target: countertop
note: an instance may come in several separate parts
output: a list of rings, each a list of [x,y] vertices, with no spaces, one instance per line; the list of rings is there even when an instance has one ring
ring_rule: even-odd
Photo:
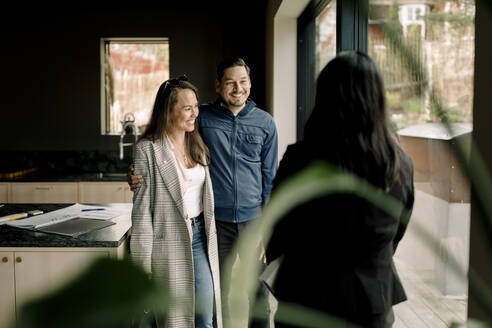
[[[121,173],[84,173],[52,174],[54,173],[45,174],[36,172],[19,178],[0,178],[0,182],[122,182],[126,181],[126,173],[121,172]]]
[[[60,235],[38,232],[11,227],[4,224],[0,226],[0,247],[107,247],[116,248],[122,244],[129,235],[129,231],[131,227],[131,208],[132,204],[117,203],[97,204],[99,206],[112,206],[122,207],[128,210],[127,213],[111,220],[117,224],[76,237],[68,237]],[[72,205],[74,204],[6,204],[0,208],[0,216],[4,216],[16,213],[25,212],[36,209],[43,210],[45,213]]]

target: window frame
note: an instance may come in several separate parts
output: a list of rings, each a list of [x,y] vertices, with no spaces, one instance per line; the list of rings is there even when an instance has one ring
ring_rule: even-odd
[[[297,136],[297,140],[302,140],[304,132],[304,126],[312,110],[314,103],[315,92],[316,68],[315,58],[316,48],[316,30],[315,21],[317,17],[332,0],[311,0],[299,17],[297,21],[298,28],[297,43]],[[336,53],[346,50],[356,50],[367,53],[368,28],[368,14],[369,0],[339,0],[336,4]]]
[[[107,88],[106,53],[107,49],[106,44],[111,42],[126,43],[147,43],[149,44],[166,42],[169,47],[170,42],[168,37],[102,37],[100,40],[100,97],[101,135],[107,135],[112,136],[119,135],[119,133],[111,132],[109,131],[110,121],[110,112],[109,99],[107,96]],[[171,67],[170,62],[170,55],[169,58],[169,68]]]

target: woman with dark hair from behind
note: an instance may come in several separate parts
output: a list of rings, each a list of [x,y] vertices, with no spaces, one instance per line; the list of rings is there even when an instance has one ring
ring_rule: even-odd
[[[278,222],[267,247],[266,253],[269,263],[284,254],[275,282],[275,296],[279,301],[298,304],[319,310],[342,319],[349,324],[355,324],[365,327],[391,327],[394,320],[392,306],[407,299],[392,258],[405,230],[414,202],[413,167],[410,159],[400,148],[390,130],[387,118],[383,82],[377,66],[368,56],[362,53],[350,51],[341,53],[326,65],[318,77],[314,109],[305,126],[304,139],[288,147],[280,164],[274,183],[274,190],[285,180],[307,167],[314,161],[323,160],[361,178],[402,203],[401,216],[396,219],[369,202],[353,194],[336,193],[314,199],[294,209]],[[292,327],[277,321],[275,327]]]

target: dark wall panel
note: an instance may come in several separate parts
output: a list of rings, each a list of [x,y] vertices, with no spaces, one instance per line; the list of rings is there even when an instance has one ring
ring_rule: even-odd
[[[4,68],[0,91],[0,104],[3,124],[0,145],[0,150],[117,150],[119,137],[100,135],[100,37],[168,37],[170,41],[170,72],[172,77],[186,73],[200,91],[200,100],[204,102],[214,100],[216,96],[214,84],[215,68],[222,56],[231,54],[243,56],[253,69],[253,84],[252,97],[260,106],[264,106],[264,5],[259,3],[240,10],[235,6],[226,7],[219,2],[197,6],[176,5],[172,8],[161,9],[71,12],[63,14],[57,13],[22,13],[0,23],[4,36],[0,59]]]
[[[474,141],[473,150],[479,153],[482,157],[484,166],[488,172],[489,178],[492,174],[492,128],[491,130],[492,114],[491,108],[492,98],[491,88],[492,82],[492,34],[492,2],[477,1],[476,6],[475,31],[475,66],[473,124],[473,137]],[[490,205],[490,186],[485,185],[489,182],[483,176],[477,176],[478,182],[482,183],[482,187],[488,187],[480,198],[474,186],[472,190],[471,226],[470,231],[470,270],[474,270],[474,277],[479,277],[485,285],[484,287],[476,287],[480,285],[469,284],[468,313],[469,318],[478,319],[488,323],[492,322],[492,312],[490,308],[490,293],[484,297],[480,295],[486,290],[492,290],[492,273],[492,227],[490,223],[491,217],[486,214],[484,208]],[[489,307],[483,305],[486,300]],[[482,203],[480,199],[487,199]]]

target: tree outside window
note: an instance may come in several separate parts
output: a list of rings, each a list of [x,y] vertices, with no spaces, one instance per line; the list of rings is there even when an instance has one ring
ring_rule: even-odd
[[[150,117],[156,93],[161,83],[169,78],[169,44],[167,39],[123,39],[111,38],[101,40],[101,47],[103,67],[102,72],[103,89],[102,110],[103,123],[102,128],[103,134],[120,134],[122,130],[122,121],[129,119],[134,119],[139,132],[142,132]]]
[[[431,108],[428,86],[439,91],[446,111],[451,122],[462,122],[471,123],[472,119],[474,44],[474,33],[475,0],[440,0],[436,1],[418,0],[370,0],[368,51],[370,56],[376,60],[384,77],[389,111],[396,130],[407,126],[440,121]],[[405,43],[410,46],[425,65],[426,81],[415,75],[398,53],[387,41],[383,26],[388,23],[398,28]]]

